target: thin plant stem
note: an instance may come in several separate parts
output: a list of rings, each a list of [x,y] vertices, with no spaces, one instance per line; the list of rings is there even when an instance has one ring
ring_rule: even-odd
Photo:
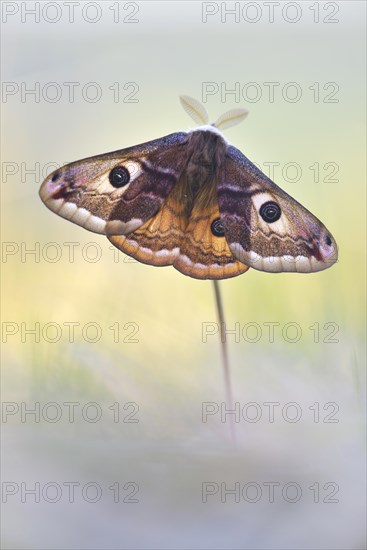
[[[233,410],[234,405],[232,388],[230,370],[230,366],[226,334],[226,330],[224,312],[219,282],[218,280],[213,280],[217,315],[220,327],[220,337],[222,361],[224,378],[225,392],[225,398],[228,409]],[[230,421],[230,430],[232,443],[235,443],[235,426],[233,417],[233,413],[229,415]]]

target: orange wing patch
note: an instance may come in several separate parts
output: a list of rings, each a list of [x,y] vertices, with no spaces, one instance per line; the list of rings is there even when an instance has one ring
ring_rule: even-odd
[[[172,196],[169,196],[164,204],[157,214],[134,232],[124,236],[112,236],[108,237],[111,242],[124,253],[143,263],[156,266],[165,266],[172,265],[178,256],[185,228],[187,221],[184,215],[184,210]]]
[[[235,259],[227,244],[225,237],[216,237],[211,230],[211,222],[220,216],[217,204],[205,209],[195,205],[189,217],[185,212],[185,204],[172,194],[171,194],[157,214],[134,232],[126,236],[108,236],[110,241],[123,252],[143,263],[158,266],[172,265],[183,274],[200,279],[218,279],[234,277],[248,270],[248,266]]]
[[[194,207],[190,216],[180,248],[180,253],[174,263],[174,267],[184,274],[201,279],[218,279],[234,277],[248,270],[248,266],[236,260],[231,251],[224,236],[220,238],[212,234],[211,225],[214,220],[220,217],[219,210],[217,204],[203,210],[197,207]]]

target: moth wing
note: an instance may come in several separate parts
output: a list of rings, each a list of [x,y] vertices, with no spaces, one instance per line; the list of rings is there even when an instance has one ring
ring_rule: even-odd
[[[114,244],[119,250],[143,263],[156,266],[167,266],[173,264],[179,252],[186,224],[186,219],[184,215],[184,205],[174,197],[171,192],[163,205],[156,214],[140,227],[133,232],[125,236],[119,235],[108,237],[112,244]]]
[[[184,274],[197,279],[222,279],[236,276],[248,270],[248,266],[238,261],[229,248],[225,238],[215,236],[211,230],[211,223],[220,217],[217,203],[209,205],[203,205],[202,201],[198,200],[190,213],[186,212],[184,195],[179,191],[185,188],[185,178],[183,177],[168,197],[164,204],[156,215],[135,231],[125,236],[110,236],[109,240],[123,252],[143,263],[158,266],[166,266],[171,265]]]
[[[157,213],[182,173],[187,162],[187,133],[179,132],[142,144],[117,151],[88,158],[66,165],[55,171],[46,178],[40,189],[40,196],[47,207],[59,215],[91,231],[107,235],[121,235],[130,233],[142,225]],[[128,182],[119,187],[112,185],[110,178],[111,170],[120,166],[128,175]]]
[[[174,261],[173,266],[182,273],[198,279],[223,279],[235,277],[247,271],[249,267],[237,260],[228,245],[226,239],[222,236],[216,236],[211,229],[213,222],[220,219],[219,207],[217,203],[203,207],[199,200],[191,212],[180,247],[180,252]]]
[[[247,265],[261,271],[276,272],[316,272],[327,268],[337,261],[337,246],[333,237],[323,224],[312,214],[269,179],[236,148],[230,145],[227,149],[222,178],[218,185],[218,201],[221,218],[227,241],[231,250],[236,258]],[[263,217],[267,212],[273,215],[273,220],[267,221]],[[277,219],[276,212],[280,213]]]

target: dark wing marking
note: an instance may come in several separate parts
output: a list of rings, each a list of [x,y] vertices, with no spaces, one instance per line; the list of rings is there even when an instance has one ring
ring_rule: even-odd
[[[337,246],[332,236],[320,221],[267,177],[236,148],[230,145],[227,150],[222,179],[218,184],[218,203],[227,241],[235,257],[242,262],[256,269],[270,272],[291,271],[310,272],[325,269],[337,260]],[[275,222],[266,222],[260,214],[260,209],[266,202],[274,202],[280,207],[281,215]]]

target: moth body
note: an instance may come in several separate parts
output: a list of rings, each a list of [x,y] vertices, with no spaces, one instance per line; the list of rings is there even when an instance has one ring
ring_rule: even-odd
[[[199,207],[203,208],[207,208],[214,205],[217,201],[216,186],[217,180],[220,176],[227,146],[220,131],[212,131],[213,127],[207,126],[188,133],[186,167],[183,175],[177,186],[177,200],[181,201],[185,207],[185,213],[188,217],[195,204]]]

